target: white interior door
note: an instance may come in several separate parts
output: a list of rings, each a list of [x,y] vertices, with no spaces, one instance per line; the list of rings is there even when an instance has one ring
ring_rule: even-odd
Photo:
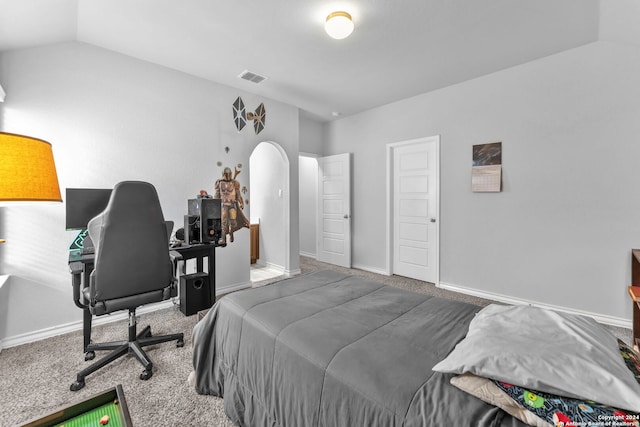
[[[439,152],[439,136],[394,145],[392,149],[393,165],[393,273],[433,283],[438,283],[438,226]]]
[[[350,153],[341,154],[318,158],[318,185],[317,258],[320,261],[351,268],[351,203],[350,196],[351,180],[350,163],[351,157]]]

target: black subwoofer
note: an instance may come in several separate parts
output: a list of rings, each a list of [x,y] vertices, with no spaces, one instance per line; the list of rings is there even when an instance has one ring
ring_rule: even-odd
[[[208,273],[202,272],[191,274],[180,276],[180,311],[187,316],[195,314],[199,311],[206,310],[212,306],[209,278]]]

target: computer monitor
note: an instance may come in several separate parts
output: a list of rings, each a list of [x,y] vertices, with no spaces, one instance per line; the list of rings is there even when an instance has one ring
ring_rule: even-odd
[[[112,190],[108,189],[76,188],[67,188],[65,201],[66,203],[66,230],[79,230],[86,229],[89,221],[103,211],[107,206]]]

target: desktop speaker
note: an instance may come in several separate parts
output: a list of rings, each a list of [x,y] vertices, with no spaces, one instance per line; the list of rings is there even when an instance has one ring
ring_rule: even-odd
[[[208,243],[212,242],[217,243],[222,234],[221,213],[221,199],[203,198],[198,199],[188,199],[188,214],[185,218],[185,235],[189,237],[189,243],[193,242],[202,243]],[[187,234],[187,222],[191,223],[190,229],[194,235]]]
[[[221,199],[200,199],[200,221],[201,243],[217,242],[220,239],[222,230],[221,219]]]
[[[203,199],[189,199],[187,200],[188,208],[187,212],[189,216],[190,215],[200,216],[200,201]]]
[[[208,309],[212,306],[209,278],[209,273],[201,272],[192,274],[184,275],[180,276],[180,310],[185,316],[190,316],[200,311]]]

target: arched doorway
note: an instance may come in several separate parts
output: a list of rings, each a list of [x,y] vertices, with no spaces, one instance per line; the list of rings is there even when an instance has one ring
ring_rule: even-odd
[[[290,194],[289,159],[283,148],[278,144],[272,141],[266,141],[258,144],[250,155],[250,219],[252,224],[259,223],[259,248],[260,256],[257,263],[286,275],[290,270]]]

